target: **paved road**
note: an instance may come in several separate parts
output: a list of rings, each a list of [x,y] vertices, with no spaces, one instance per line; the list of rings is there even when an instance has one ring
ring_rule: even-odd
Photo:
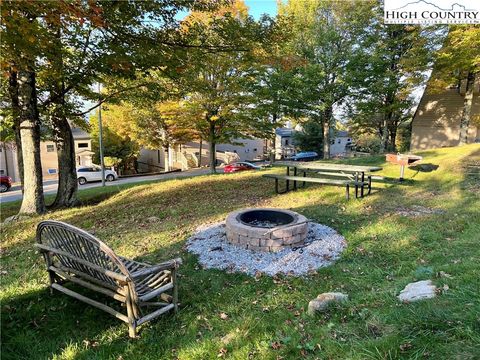
[[[124,178],[119,179],[113,182],[106,182],[106,186],[114,186],[122,184],[133,183],[145,181],[163,180],[166,179],[188,177],[209,174],[210,170],[206,167],[201,169],[194,169],[180,172],[176,172],[160,175],[154,175]],[[23,199],[22,198],[22,193],[19,185],[14,185],[9,191],[0,194],[0,203],[5,203]],[[52,194],[56,194],[58,186],[57,180],[48,180],[44,182],[44,195]],[[79,191],[86,189],[97,187],[101,186],[101,182],[95,182],[93,183],[88,183],[85,185],[79,186]],[[224,171],[221,169],[217,169],[218,172]]]

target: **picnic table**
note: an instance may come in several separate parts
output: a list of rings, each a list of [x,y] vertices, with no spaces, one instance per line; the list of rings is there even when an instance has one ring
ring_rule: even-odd
[[[371,190],[371,182],[372,178],[370,173],[382,170],[380,166],[364,165],[359,165],[337,164],[328,162],[302,162],[284,161],[282,162],[276,162],[274,166],[282,166],[286,167],[286,176],[272,175],[266,175],[266,177],[271,177],[276,179],[276,189],[278,193],[278,179],[282,179],[286,180],[286,191],[289,191],[289,181],[293,181],[294,185],[294,189],[297,189],[297,182],[303,182],[303,187],[308,182],[319,183],[329,185],[345,185],[347,192],[347,198],[349,198],[349,186],[354,184],[356,197],[358,197],[358,190],[360,187],[361,197],[364,197],[364,187],[368,186],[368,194]],[[307,172],[313,172],[322,177],[307,177]],[[299,176],[298,171],[303,172],[303,176]]]

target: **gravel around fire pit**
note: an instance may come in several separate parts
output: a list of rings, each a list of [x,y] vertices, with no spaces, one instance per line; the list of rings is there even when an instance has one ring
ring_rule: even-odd
[[[186,247],[188,251],[199,256],[199,262],[205,268],[212,268],[234,272],[242,272],[252,275],[261,273],[272,276],[279,274],[285,274],[295,276],[305,275],[314,271],[319,268],[327,266],[337,259],[346,246],[345,238],[329,227],[315,223],[309,223],[307,237],[303,246],[298,248],[288,248],[274,253],[244,249],[228,243],[226,237],[225,222],[221,222],[198,227],[196,232],[187,241]]]

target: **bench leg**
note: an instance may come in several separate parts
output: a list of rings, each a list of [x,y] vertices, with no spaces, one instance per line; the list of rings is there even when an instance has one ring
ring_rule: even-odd
[[[372,178],[370,174],[368,177],[368,190],[367,194],[369,195],[371,194],[372,184]]]
[[[128,323],[129,331],[129,337],[131,338],[135,338],[137,334],[136,329],[136,321],[135,319],[133,307],[135,306],[131,297],[130,292],[128,285],[125,285],[124,288],[126,299],[127,316],[129,321]]]
[[[361,181],[362,183],[360,192],[361,194],[361,198],[365,197],[364,196],[364,181],[365,175],[363,171],[361,174]]]
[[[173,268],[172,273],[173,292],[173,299],[172,299],[174,306],[174,311],[175,313],[178,312],[178,292],[177,275],[176,277],[177,270]]]
[[[306,186],[306,182],[304,180],[302,187],[305,187]],[[303,177],[306,177],[306,171],[303,171]]]
[[[348,200],[350,199],[349,190],[350,185],[348,183],[346,186],[346,199]]]
[[[297,190],[297,181],[294,181],[293,184],[293,189],[296,190]],[[294,171],[294,176],[297,176],[297,169],[295,166]]]
[[[289,187],[288,180],[286,182],[286,190],[282,191],[280,191],[279,186],[279,179],[275,178],[275,190],[277,194],[283,194],[287,192],[288,192]]]
[[[358,183],[355,183],[355,198],[358,198]]]
[[[49,290],[51,295],[53,295],[53,289],[52,285],[57,282],[60,282],[61,279],[54,271],[50,270],[50,266],[54,265],[53,264],[49,254],[47,253],[43,253],[43,255],[47,265],[47,270],[49,277],[50,285]]]

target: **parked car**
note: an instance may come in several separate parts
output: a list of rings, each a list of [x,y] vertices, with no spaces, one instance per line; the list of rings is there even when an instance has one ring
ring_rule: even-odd
[[[83,166],[77,168],[77,179],[79,184],[82,185],[86,184],[87,182],[98,181],[102,181],[102,176],[101,167],[94,165],[90,166]],[[109,169],[105,169],[105,181],[114,181],[119,177],[115,171]]]
[[[232,173],[241,171],[252,170],[257,170],[261,169],[261,167],[257,165],[253,164],[249,162],[234,162],[236,163],[229,164],[224,167],[224,173]]]
[[[310,152],[301,152],[292,157],[291,160],[296,161],[312,161],[318,159],[318,153],[312,151]]]
[[[12,179],[8,176],[0,176],[0,192],[2,193],[7,191],[11,188],[12,184]]]

